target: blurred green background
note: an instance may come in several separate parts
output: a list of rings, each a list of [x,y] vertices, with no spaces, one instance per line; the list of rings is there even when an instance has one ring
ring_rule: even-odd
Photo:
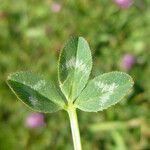
[[[31,70],[44,74],[46,78],[50,78],[56,81],[57,67],[57,61],[60,50],[63,46],[65,41],[71,36],[82,36],[87,39],[92,50],[93,60],[93,68],[91,78],[96,75],[114,70],[127,71],[134,79],[135,85],[131,93],[123,100],[118,104],[102,112],[94,113],[87,113],[78,111],[83,148],[85,150],[150,150],[150,58],[150,0],[135,0],[134,4],[128,9],[121,9],[110,0],[63,0],[59,1],[43,0],[0,0],[0,150],[73,150],[71,135],[67,113],[62,111],[52,114],[45,114],[45,127],[30,129],[25,126],[25,119],[32,111],[19,102],[10,90],[5,81],[9,73],[21,70]],[[130,70],[124,70],[120,64],[125,53],[135,56],[136,62]],[[60,6],[55,11],[54,3],[56,3]]]

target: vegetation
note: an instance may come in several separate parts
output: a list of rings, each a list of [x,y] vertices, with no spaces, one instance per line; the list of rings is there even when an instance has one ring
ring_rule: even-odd
[[[63,109],[68,112],[72,134],[74,146],[74,150],[81,150],[82,148],[79,129],[78,125],[78,121],[76,111],[77,108],[84,111],[91,112],[95,112],[104,110],[120,101],[131,89],[133,85],[133,81],[130,76],[122,72],[112,72],[103,74],[92,79],[88,81],[92,66],[92,61],[91,52],[89,46],[87,42],[84,38],[80,37],[74,37],[67,42],[60,55],[59,63],[58,68],[58,79],[59,85],[55,85],[55,84],[42,78],[38,75],[31,72],[20,72],[14,73],[8,76],[7,82],[10,88],[18,98],[28,106],[34,110],[39,111],[45,113],[52,113]]]
[[[45,125],[41,127],[31,129],[25,125],[26,118],[32,111],[22,105],[10,91],[5,81],[9,73],[13,72],[30,70],[41,73],[48,80],[57,81],[57,62],[60,51],[64,42],[71,36],[82,36],[86,38],[92,49],[93,67],[90,77],[91,79],[100,74],[116,70],[125,71],[133,77],[135,85],[131,93],[123,100],[118,104],[102,112],[94,113],[85,113],[79,110],[78,111],[82,141],[83,149],[89,150],[110,149],[126,150],[131,149],[138,150],[140,149],[145,150],[149,148],[150,138],[149,120],[150,116],[149,110],[150,102],[150,52],[150,32],[149,28],[150,24],[150,4],[149,0],[136,0],[133,5],[126,9],[119,8],[113,1],[99,0],[92,1],[88,0],[68,1],[57,1],[60,7],[55,8],[54,1],[42,0],[28,0],[12,1],[4,0],[0,6],[0,149],[5,150],[11,149],[14,150],[19,149],[40,150],[53,149],[68,150],[73,149],[71,135],[68,131],[69,126],[67,113],[60,112],[52,114],[45,114]],[[135,58],[135,63],[128,69],[122,68],[122,60],[126,54],[130,55]]]

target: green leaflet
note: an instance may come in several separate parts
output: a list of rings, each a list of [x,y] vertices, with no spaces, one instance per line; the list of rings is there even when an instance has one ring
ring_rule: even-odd
[[[62,91],[66,97],[68,101],[72,101],[73,102],[79,95],[85,86],[87,82],[88,81],[92,66],[92,61],[91,52],[89,46],[87,42],[84,38],[80,37],[75,37],[77,38],[71,38],[66,44],[62,51],[60,56],[59,63],[58,73],[60,85]]]
[[[101,111],[105,109],[106,109],[112,105],[113,105],[120,101],[129,91],[132,88],[133,84],[132,78],[128,75],[124,73],[120,72],[109,72],[111,73],[106,73],[97,77],[90,81],[89,82],[86,87],[82,92],[75,102],[76,107],[84,111],[92,112]]]
[[[19,99],[21,100],[31,108],[37,111],[45,112],[49,112],[50,113],[55,112],[64,108],[65,102],[64,103],[64,98],[61,93],[60,90],[50,83],[46,81],[38,75],[30,72],[16,72],[18,73],[14,73],[9,76],[7,81],[9,86]]]

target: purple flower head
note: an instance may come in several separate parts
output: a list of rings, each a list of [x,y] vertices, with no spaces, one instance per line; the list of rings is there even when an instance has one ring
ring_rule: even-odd
[[[121,68],[125,70],[130,70],[135,63],[135,57],[133,55],[129,54],[125,54],[122,59],[121,62]]]
[[[51,8],[52,12],[56,13],[60,12],[61,8],[61,5],[58,3],[54,2],[54,4],[53,2]]]
[[[120,8],[124,9],[128,8],[133,4],[134,0],[113,0]]]
[[[44,126],[45,122],[44,124],[44,115],[40,113],[33,113],[29,115],[26,119],[26,126],[30,128],[35,128],[39,127]]]

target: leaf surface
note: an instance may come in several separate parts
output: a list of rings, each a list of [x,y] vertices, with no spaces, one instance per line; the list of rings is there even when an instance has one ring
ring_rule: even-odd
[[[25,103],[28,106],[34,110],[42,112],[47,112],[51,113],[63,109],[64,105],[65,105],[64,98],[60,90],[59,91],[59,87],[57,88],[52,84],[46,81],[43,78],[36,74],[31,72],[16,72],[18,73],[14,73],[9,76],[7,82],[9,86],[19,99]]]
[[[109,72],[111,73],[106,73],[97,77],[92,80],[90,80],[86,87],[82,92],[80,96],[76,99],[75,103],[76,107],[84,111],[91,112],[95,112],[104,110],[120,101],[129,91],[132,87],[133,85],[133,81],[131,77],[125,73],[119,72]]]
[[[66,44],[62,51],[60,56],[59,63],[58,73],[60,85],[62,91],[66,97],[68,101],[74,101],[78,96],[81,92],[85,86],[87,82],[88,81],[92,66],[92,61],[91,52],[89,46],[87,42],[84,38],[80,37],[76,38],[71,38]]]

